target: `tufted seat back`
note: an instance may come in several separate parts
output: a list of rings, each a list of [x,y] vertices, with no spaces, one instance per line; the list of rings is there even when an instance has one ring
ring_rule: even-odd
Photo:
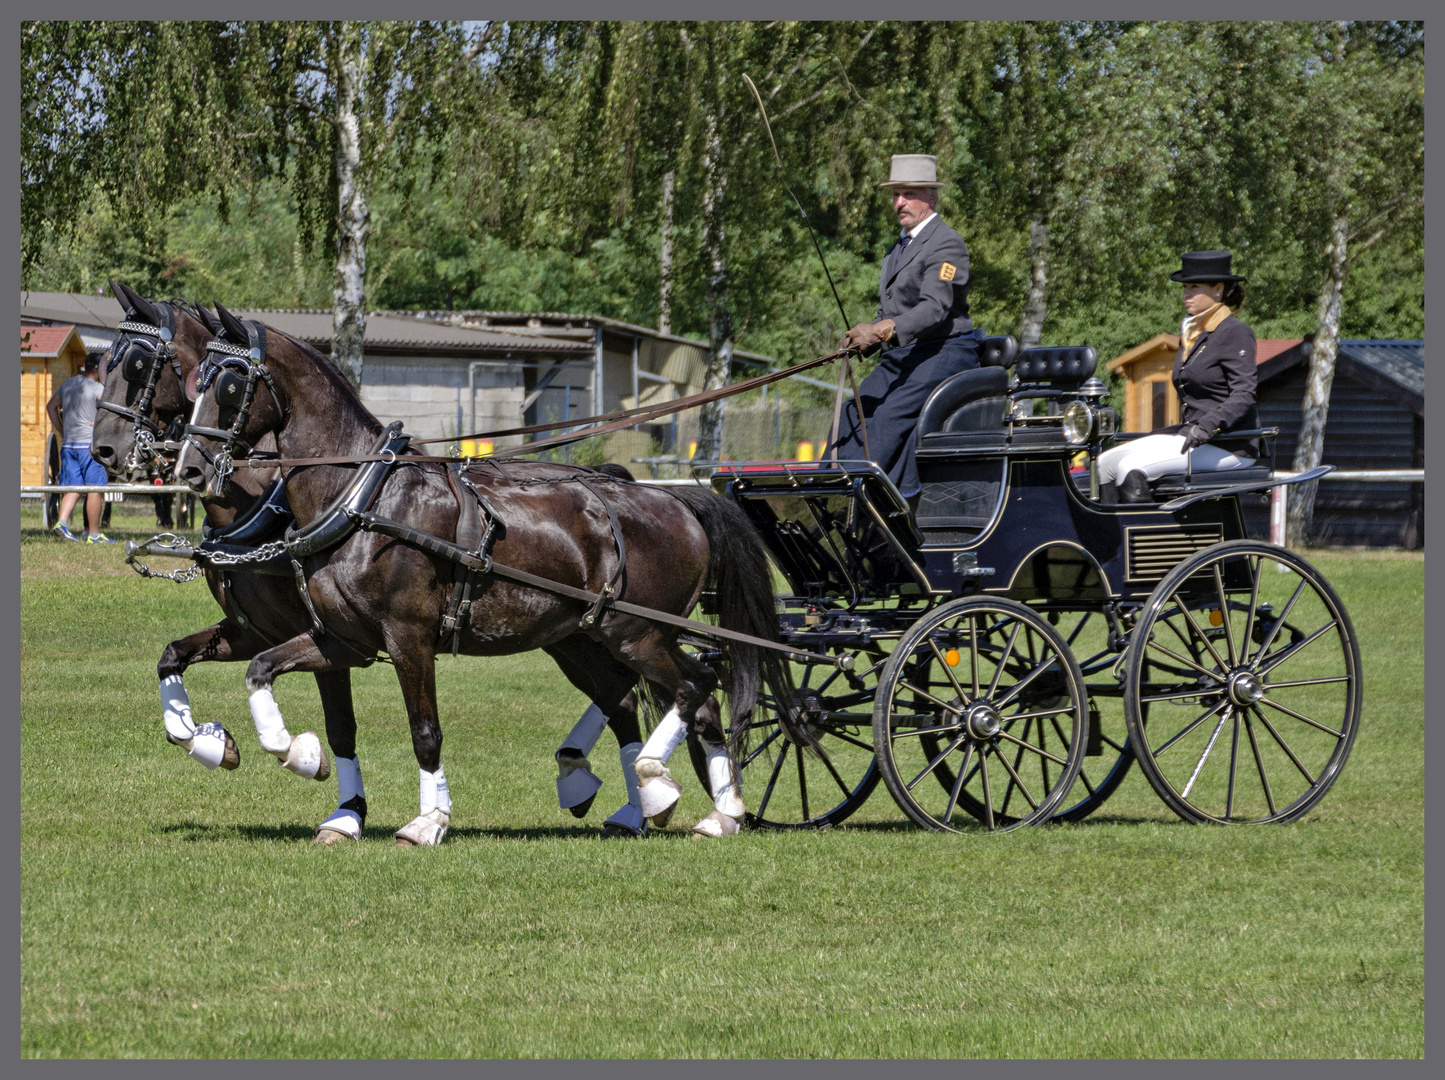
[[[1046,383],[1058,386],[1078,386],[1092,376],[1097,365],[1097,352],[1092,346],[1067,346],[1027,349],[1018,356],[1015,371],[1020,384],[1033,384]]]

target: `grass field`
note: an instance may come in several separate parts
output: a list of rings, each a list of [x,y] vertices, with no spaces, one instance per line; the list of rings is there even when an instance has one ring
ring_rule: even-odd
[[[454,801],[453,829],[440,850],[394,850],[390,833],[416,814],[417,770],[393,673],[381,664],[354,675],[370,816],[363,843],[325,849],[309,843],[315,824],[335,807],[335,787],[294,778],[258,749],[246,705],[242,665],[197,665],[186,677],[199,720],[222,720],[242,746],[240,770],[208,773],[162,739],[154,665],[166,641],[214,621],[217,611],[202,583],[144,582],[124,567],[119,551],[53,542],[22,514],[21,1052],[23,1056],[994,1057],[1421,1057],[1423,1053],[1423,560],[1418,554],[1312,553],[1345,600],[1363,646],[1366,712],[1354,754],[1330,795],[1302,824],[1280,827],[1193,828],[1165,811],[1136,768],[1104,811],[1084,824],[989,835],[935,836],[909,826],[882,786],[848,826],[817,834],[748,833],[725,843],[691,839],[686,829],[711,807],[681,758],[685,795],[671,830],[641,842],[599,842],[595,827],[623,796],[609,735],[592,757],[606,785],[586,823],[557,810],[551,753],[585,703],[543,656],[438,661],[446,766]],[[290,730],[324,730],[314,681],[294,674],[276,684]]]

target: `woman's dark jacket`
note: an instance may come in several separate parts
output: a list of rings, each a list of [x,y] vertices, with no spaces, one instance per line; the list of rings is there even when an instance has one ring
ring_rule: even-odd
[[[1198,424],[1212,434],[1259,428],[1256,406],[1256,342],[1251,328],[1230,314],[1212,331],[1202,331],[1186,358],[1182,342],[1173,368],[1172,380],[1181,404],[1181,425]],[[1251,440],[1247,446],[1226,445],[1227,449],[1257,457],[1259,452],[1257,441]]]

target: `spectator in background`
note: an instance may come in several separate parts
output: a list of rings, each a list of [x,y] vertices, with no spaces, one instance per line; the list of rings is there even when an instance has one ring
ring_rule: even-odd
[[[106,471],[90,457],[92,431],[103,390],[100,373],[100,355],[92,354],[86,357],[83,374],[74,376],[63,382],[47,403],[46,410],[53,426],[62,435],[61,469],[59,481],[61,485],[104,485],[107,481]],[[104,501],[101,492],[91,492],[86,495],[84,515],[86,530],[84,540],[90,543],[114,543],[101,532]],[[80,541],[68,528],[68,521],[79,499],[79,493],[67,492],[62,497],[58,520],[52,531],[63,540]]]

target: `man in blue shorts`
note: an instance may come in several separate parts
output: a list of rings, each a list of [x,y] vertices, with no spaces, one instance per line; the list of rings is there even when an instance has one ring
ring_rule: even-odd
[[[54,428],[62,434],[61,471],[59,481],[60,485],[104,485],[108,481],[105,469],[90,456],[92,432],[103,390],[100,373],[100,355],[92,354],[85,359],[84,373],[67,379],[54,393],[45,408]],[[91,543],[114,543],[100,531],[104,502],[101,492],[87,493],[84,515],[86,527],[85,541]],[[67,523],[79,499],[79,493],[67,492],[62,496],[58,521],[52,531],[63,539],[77,541],[82,539],[71,534]]]

